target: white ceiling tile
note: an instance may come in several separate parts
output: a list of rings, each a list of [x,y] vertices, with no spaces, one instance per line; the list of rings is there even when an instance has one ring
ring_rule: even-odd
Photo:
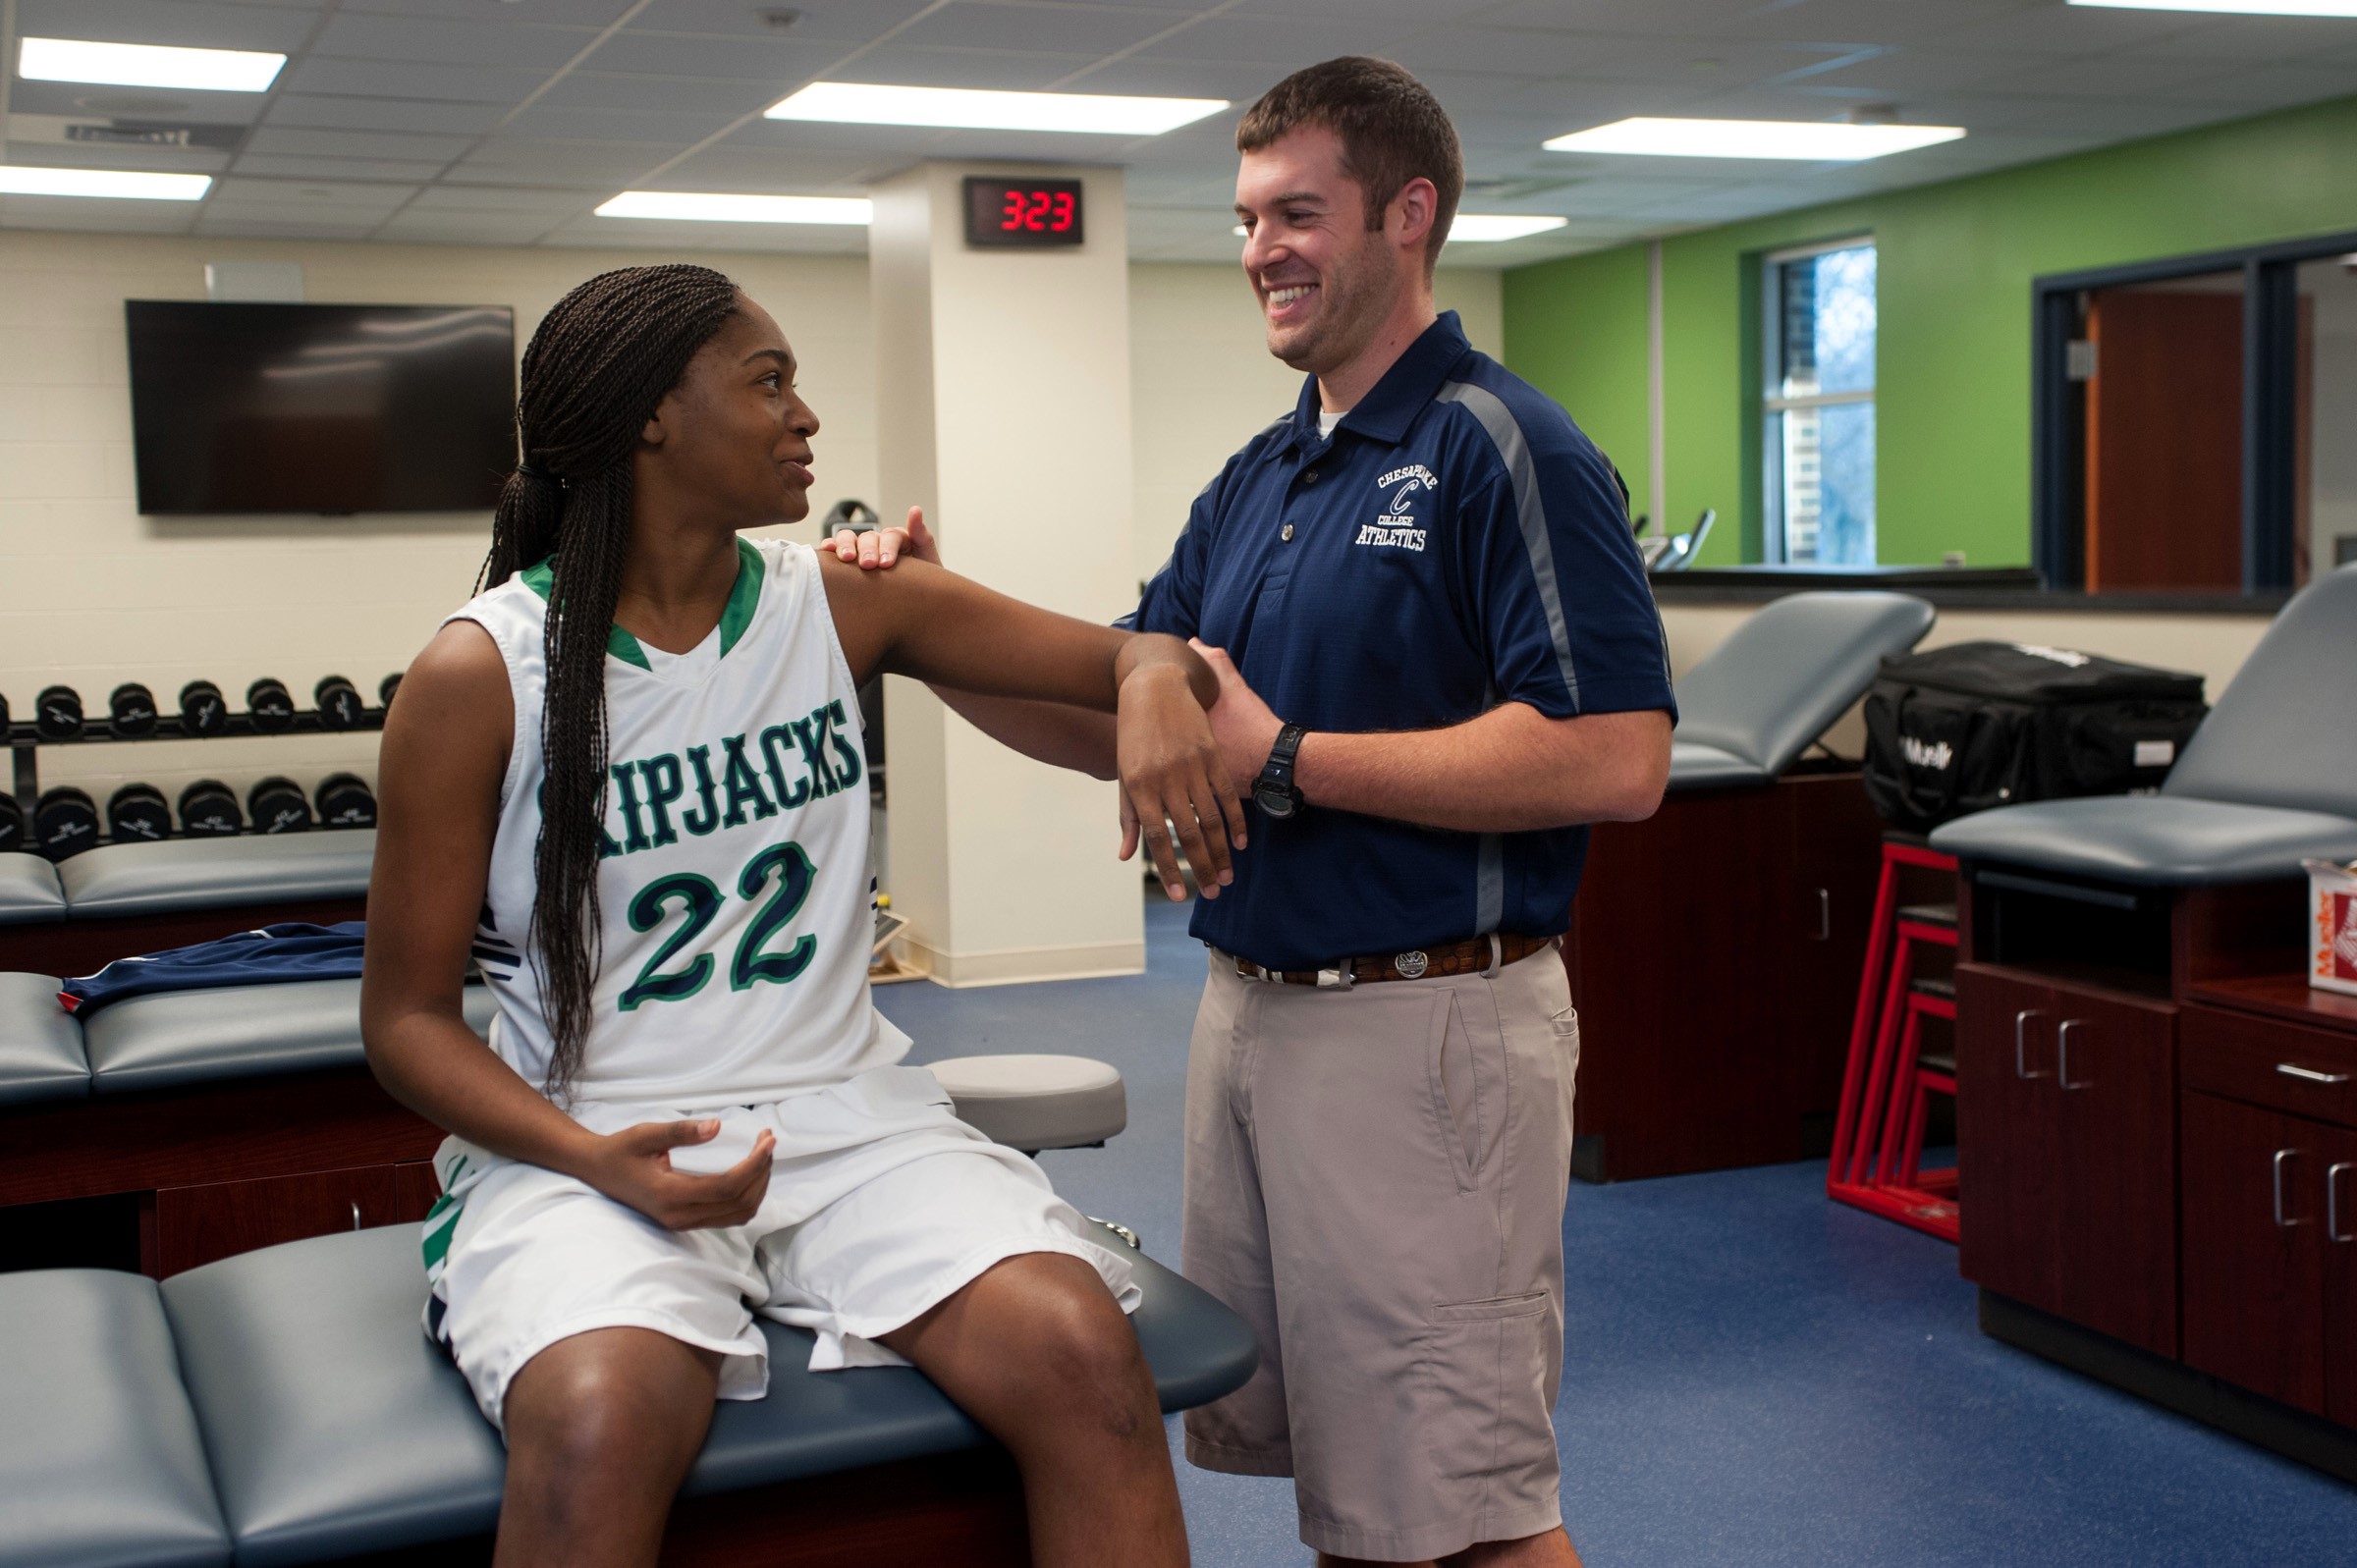
[[[353,60],[307,57],[291,65],[281,85],[287,90],[318,94],[443,100],[513,105],[548,81],[548,71],[488,65]]]
[[[2357,48],[2357,19],[2314,19],[2283,17],[2257,17],[2227,20],[2199,19],[2205,24],[2131,46],[2131,52],[2163,55],[2181,54],[2207,59],[2245,62],[2277,62],[2311,60]]]
[[[1001,3],[997,0],[956,0],[947,8],[922,19],[895,37],[898,43],[920,47],[953,47],[1090,54],[1100,56],[1132,46],[1189,17],[1189,10],[1082,4],[1043,3],[1039,0]]]
[[[630,10],[630,0],[342,0],[339,11],[462,20],[501,26],[519,23],[571,25],[600,29]]]
[[[2065,97],[2152,97],[2174,93],[2205,78],[2220,74],[2220,63],[2189,58],[2114,53],[2051,63],[2023,63],[2021,67],[1978,85],[1985,91]]]
[[[595,72],[584,69],[569,73],[535,102],[553,107],[656,111],[670,111],[687,105],[739,115],[766,108],[784,94],[775,81]]]
[[[1353,13],[1322,22],[1232,14],[1213,17],[1139,51],[1140,58],[1255,66],[1268,73],[1270,83],[1293,70],[1343,54],[1386,54],[1425,29],[1416,24]]]
[[[250,206],[268,205],[294,208],[312,206],[391,211],[415,193],[415,185],[318,180],[300,181],[257,178],[237,174],[219,180],[209,197],[212,202]]]
[[[2214,20],[2190,13],[2075,6],[2055,3],[2017,8],[2006,14],[1966,21],[1934,36],[1937,43],[1955,48],[2039,55],[2053,58],[2121,49],[2191,31]]]
[[[790,28],[776,29],[758,14],[766,7],[738,0],[656,0],[631,23],[629,32],[670,32],[838,45],[866,43],[924,10],[931,0],[804,0],[794,8],[802,14]]]
[[[607,219],[588,216],[567,222],[549,234],[542,243],[560,246],[623,247],[661,250],[744,250],[830,254],[865,254],[866,229],[844,225],[707,224],[627,219]]]
[[[377,215],[307,214],[284,208],[215,206],[209,204],[198,214],[193,233],[212,236],[320,240],[364,240],[382,221]]]
[[[411,161],[445,162],[468,149],[471,138],[466,136],[413,135],[388,132],[364,132],[275,126],[258,127],[246,142],[247,151],[311,156],[379,158]]]
[[[180,123],[242,125],[252,122],[268,100],[266,94],[123,87],[101,84],[19,81],[9,81],[8,102],[11,112],[66,116],[82,120],[106,119],[165,120]]]
[[[669,189],[798,193],[846,193],[833,188],[848,186],[863,188],[870,178],[890,165],[868,152],[740,146],[722,144],[696,154],[668,171],[656,181],[656,188]]]
[[[607,40],[582,66],[603,73],[629,73],[720,80],[754,80],[777,83],[780,95],[834,63],[845,52],[838,47],[788,35],[722,37],[654,32],[628,29]]]
[[[313,57],[556,69],[597,36],[593,28],[535,24],[517,20],[472,22],[404,13],[392,15],[341,12],[331,18],[309,50]]]
[[[410,210],[436,210],[457,213],[518,213],[552,219],[580,210],[584,201],[579,191],[510,186],[474,186],[440,184],[419,190]]]
[[[528,244],[540,239],[557,220],[549,215],[513,212],[473,212],[412,207],[388,218],[375,232],[375,238],[391,242],[499,245]]]
[[[200,0],[17,0],[17,36],[45,36],[112,42],[233,49],[288,53],[301,45],[320,6],[314,1],[298,8],[204,3]]]
[[[917,48],[895,41],[862,57],[840,79],[897,84],[995,90],[1043,91],[1097,63],[1098,56],[1041,51]],[[1072,81],[1069,91],[1102,91],[1093,81]]]
[[[271,104],[264,121],[273,126],[472,135],[491,129],[504,111],[499,105],[443,101],[300,94],[281,94]]]
[[[306,181],[341,180],[416,184],[434,179],[446,166],[446,161],[410,161],[315,157],[247,153],[238,158],[236,168],[240,175]]]
[[[604,140],[676,146],[693,142],[727,128],[741,115],[724,110],[691,107],[695,99],[683,97],[681,107],[668,111],[595,109],[550,105],[544,100],[526,108],[500,128],[500,135],[547,140]]]
[[[2205,102],[2242,105],[2253,109],[2319,101],[2357,93],[2357,62],[2335,66],[2287,64],[2234,70],[2215,75],[2179,89],[2184,96]]]
[[[2030,132],[2076,133],[2090,138],[2091,145],[2166,134],[2225,117],[2232,112],[2188,96],[2147,100],[2112,98],[2104,99],[2049,100],[2047,106],[2022,118],[2017,128]]]

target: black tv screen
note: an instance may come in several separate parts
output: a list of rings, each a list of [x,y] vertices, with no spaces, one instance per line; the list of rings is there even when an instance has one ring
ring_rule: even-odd
[[[126,305],[138,504],[142,514],[433,512],[489,509],[515,461],[514,312],[506,306],[470,307],[127,300]]]

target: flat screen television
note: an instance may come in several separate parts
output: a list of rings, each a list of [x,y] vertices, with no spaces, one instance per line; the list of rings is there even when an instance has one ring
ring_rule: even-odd
[[[138,510],[144,514],[434,512],[489,509],[516,460],[513,311],[505,306],[425,306],[126,300]]]

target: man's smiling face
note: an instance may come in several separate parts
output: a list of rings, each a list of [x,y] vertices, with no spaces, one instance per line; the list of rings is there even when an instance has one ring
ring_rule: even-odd
[[[1344,171],[1342,140],[1323,126],[1304,126],[1261,149],[1241,154],[1234,210],[1247,233],[1241,261],[1262,307],[1270,352],[1296,370],[1322,375],[1348,362],[1374,339],[1401,284],[1399,254],[1380,227],[1370,231],[1362,187]]]

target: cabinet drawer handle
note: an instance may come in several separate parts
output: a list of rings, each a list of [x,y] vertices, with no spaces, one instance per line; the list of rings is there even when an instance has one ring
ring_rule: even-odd
[[[1814,889],[1817,896],[1818,910],[1818,930],[1814,940],[1823,943],[1831,940],[1831,908],[1830,890],[1823,888]]]
[[[2350,1074],[2344,1072],[2336,1073],[2324,1072],[2290,1063],[2277,1063],[2275,1070],[2280,1074],[2304,1081],[2324,1085],[2338,1085],[2348,1083]]]
[[[2026,1008],[2017,1012],[2014,1024],[2014,1046],[2015,1069],[2017,1078],[2025,1081],[2050,1076],[2048,1072],[2033,1072],[2026,1068],[2025,1033],[2028,1020],[2045,1016],[2044,1009]]]
[[[2284,1204],[2284,1163],[2301,1152],[2295,1149],[2280,1149],[2273,1156],[2273,1199],[2274,1218],[2278,1227],[2288,1228],[2307,1222],[2304,1218],[2286,1217]]]
[[[2357,1168],[2357,1162],[2344,1162],[2331,1163],[2327,1173],[2328,1217],[2328,1235],[2330,1240],[2338,1243],[2357,1241],[2357,1235],[2343,1233],[2340,1228],[2339,1214],[2339,1179],[2342,1173]]]
[[[2086,1027],[2088,1020],[2066,1019],[2058,1026],[2056,1034],[2056,1076],[2058,1088],[2064,1090],[2082,1090],[2091,1086],[2092,1079],[2082,1079],[2076,1082],[2071,1081],[2068,1068],[2068,1048],[2071,1031]]]
[[[351,1202],[351,1209],[353,1223],[353,1229],[356,1231],[362,1228],[361,1209],[358,1201],[355,1200]]]

